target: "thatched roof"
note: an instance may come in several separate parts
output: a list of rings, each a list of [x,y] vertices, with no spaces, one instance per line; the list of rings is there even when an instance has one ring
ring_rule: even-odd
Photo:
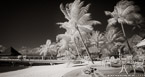
[[[17,56],[22,54],[20,53],[15,49],[12,47],[9,48],[4,51],[5,52],[0,53],[0,56]]]

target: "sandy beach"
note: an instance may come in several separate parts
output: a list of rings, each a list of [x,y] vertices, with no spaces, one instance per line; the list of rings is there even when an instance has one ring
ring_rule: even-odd
[[[21,66],[13,67],[4,67],[2,68],[1,66],[1,70],[4,70],[2,69],[6,69],[8,70],[13,69],[15,68],[16,70],[6,71],[3,72],[1,71],[0,76],[1,77],[89,77],[91,76],[82,73],[82,70],[87,68],[88,67],[96,67],[98,71],[96,71],[97,76],[95,77],[103,77],[107,76],[110,77],[112,75],[119,75],[121,77],[121,75],[128,75],[124,72],[120,74],[119,73],[120,69],[121,71],[121,67],[117,67],[101,66],[101,62],[100,61],[96,61],[98,62],[95,62],[95,64],[92,64],[87,62],[83,64],[74,64],[70,63],[69,66],[67,63],[63,64],[53,65],[48,65],[34,66],[22,67],[24,66],[19,67]],[[134,76],[137,77],[144,77],[144,74],[141,72],[136,72],[138,73]],[[130,72],[129,75],[134,75],[133,72]],[[104,76],[100,76],[98,75],[102,75]],[[16,68],[20,68],[18,69],[16,69]]]
[[[60,77],[64,75],[64,74],[73,70],[76,69],[85,67],[86,66],[71,67],[71,63],[70,66],[67,66],[67,64],[58,64],[60,65],[55,65],[49,66],[51,65],[38,66],[34,66],[23,69],[18,70],[14,71],[7,72],[1,73],[0,72],[0,77]]]

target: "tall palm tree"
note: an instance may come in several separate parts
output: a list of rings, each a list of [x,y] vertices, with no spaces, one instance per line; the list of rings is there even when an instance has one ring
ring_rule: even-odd
[[[65,8],[61,3],[60,8],[62,12],[65,16],[65,17],[68,21],[63,23],[67,24],[66,23],[69,25],[62,25],[61,27],[70,29],[69,32],[70,35],[73,35],[76,31],[79,35],[79,37],[80,37],[83,44],[86,50],[86,51],[92,62],[93,63],[92,59],[90,55],[89,51],[84,42],[84,39],[82,38],[82,34],[89,32],[91,32],[93,29],[92,25],[96,24],[100,24],[100,23],[99,21],[91,20],[90,15],[90,13],[87,13],[89,8],[90,4],[89,4],[85,6],[83,6],[84,4],[83,0],[82,3],[80,0],[76,0],[72,3],[68,4],[66,4]]]
[[[126,37],[126,42],[130,51],[131,51],[131,49],[127,39],[123,24],[126,24],[124,23],[131,25],[135,24],[139,24],[139,23],[141,20],[142,16],[138,13],[137,12],[139,11],[139,7],[133,4],[135,3],[133,1],[123,0],[122,0],[118,2],[114,8],[114,11],[113,12],[107,11],[105,11],[106,16],[107,15],[111,15],[109,16],[113,17],[108,20],[108,26],[110,26],[116,24],[117,22],[121,24],[122,31],[124,35],[125,39]]]

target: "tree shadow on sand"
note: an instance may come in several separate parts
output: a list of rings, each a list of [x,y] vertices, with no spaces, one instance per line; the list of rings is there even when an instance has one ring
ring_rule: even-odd
[[[13,71],[24,69],[29,67],[30,66],[19,64],[15,64],[13,67],[12,63],[8,62],[3,62],[1,63],[0,64],[0,73],[8,72]]]

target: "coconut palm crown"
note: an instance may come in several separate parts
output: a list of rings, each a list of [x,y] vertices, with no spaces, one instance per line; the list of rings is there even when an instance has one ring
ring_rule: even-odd
[[[120,42],[124,40],[124,37],[121,35],[124,35],[120,32],[122,31],[120,31],[116,28],[115,27],[111,27],[107,30],[106,31],[104,36],[107,43],[108,42]]]
[[[92,45],[100,46],[99,45],[99,43],[103,43],[104,38],[104,34],[98,31],[94,31],[93,30],[92,35],[90,39]]]
[[[113,17],[108,20],[108,26],[116,24],[117,22],[120,23],[124,24],[125,23],[131,25],[135,24],[138,22],[136,21],[141,22],[142,20],[141,21],[142,17],[138,12],[140,9],[136,4],[135,6],[133,1],[123,0],[122,0],[118,2],[114,8],[114,11],[113,12],[107,11],[105,11],[106,16],[107,15],[111,15],[109,16]]]
[[[76,31],[76,26],[78,27],[81,33],[85,32],[89,32],[93,30],[93,29],[92,25],[99,24],[100,24],[100,22],[95,20],[91,20],[91,14],[89,13],[87,13],[89,8],[90,4],[89,4],[85,6],[83,6],[84,4],[83,0],[82,3],[80,0],[76,0],[72,3],[68,4],[66,4],[65,8],[62,3],[60,6],[60,8],[65,17],[68,21],[63,23],[58,23],[63,25],[60,26],[65,29],[67,29],[68,32],[69,30],[69,34],[73,34],[78,31]]]
[[[140,24],[142,20],[142,16],[137,12],[140,10],[138,6],[134,5],[134,3],[135,2],[126,0],[122,0],[118,2],[114,8],[114,11],[113,12],[107,11],[105,11],[106,16],[107,15],[110,15],[111,17],[108,21],[108,27],[109,27],[116,24],[117,22],[121,24],[122,31],[124,35],[125,39],[126,37],[126,42],[129,49],[129,53],[131,54],[131,48],[127,39],[123,24],[125,23],[130,25],[134,25],[138,26],[138,24]]]
[[[51,40],[48,39],[46,42],[46,44],[39,46],[41,47],[39,51],[40,53],[40,55],[46,56],[48,52],[49,54],[50,50],[53,46],[52,44],[51,46]]]

